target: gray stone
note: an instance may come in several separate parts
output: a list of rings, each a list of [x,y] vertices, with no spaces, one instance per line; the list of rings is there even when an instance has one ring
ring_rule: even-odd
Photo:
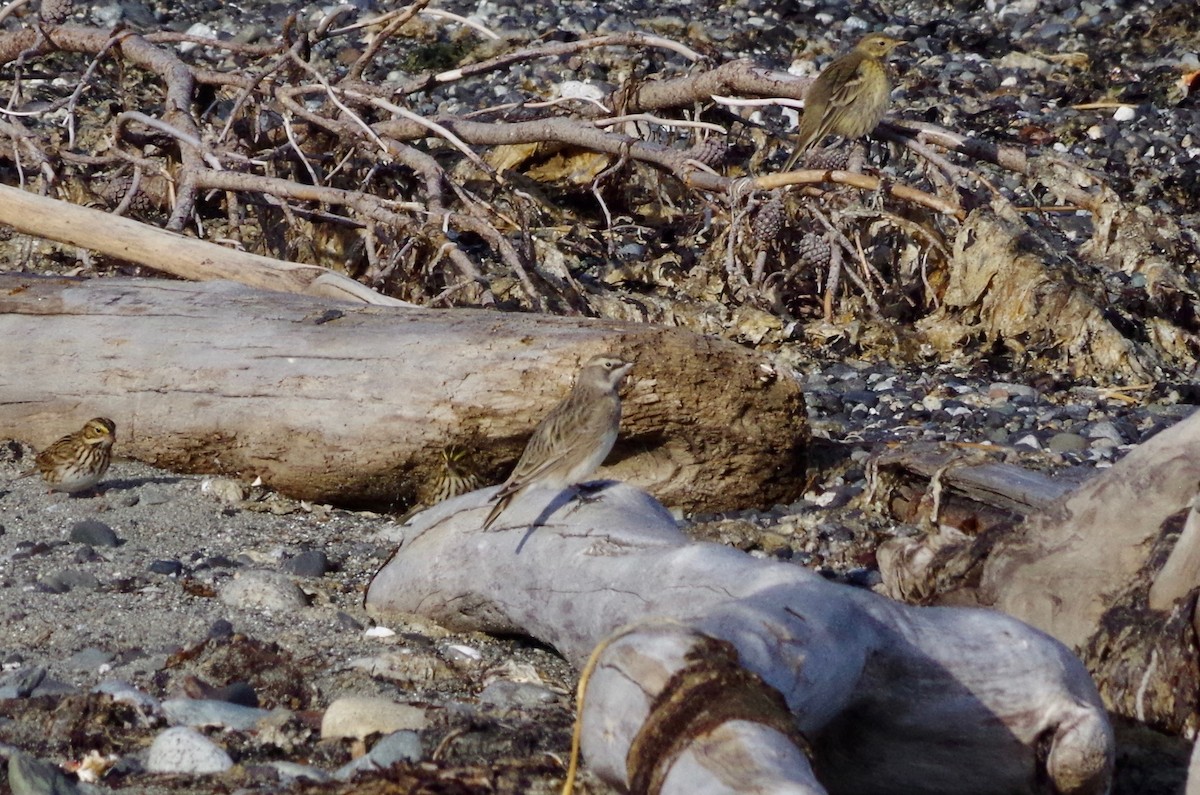
[[[388,769],[396,764],[417,762],[421,760],[423,753],[418,732],[405,730],[392,733],[380,739],[369,753],[344,765],[333,773],[333,778],[339,781],[350,781],[358,772]]]
[[[487,685],[479,694],[479,702],[502,708],[514,708],[540,706],[555,703],[558,699],[556,694],[544,686],[533,683],[517,682],[505,680],[496,680]]]
[[[1070,452],[1078,452],[1087,449],[1089,444],[1087,440],[1078,434],[1066,432],[1061,432],[1053,435],[1047,442],[1046,446],[1048,450],[1059,453]]]
[[[153,506],[167,503],[173,498],[175,491],[172,487],[159,484],[148,484],[140,488],[140,504],[144,506]]]
[[[157,773],[210,774],[225,772],[233,766],[233,761],[225,751],[202,734],[192,728],[177,726],[164,731],[155,738],[148,751],[146,767],[147,771]]]
[[[299,780],[306,780],[318,783],[325,783],[332,780],[330,774],[319,768],[288,761],[270,761],[262,766],[274,769],[278,774],[282,783],[287,784]]]
[[[280,566],[283,571],[296,576],[307,577],[322,577],[329,571],[329,561],[325,553],[319,550],[309,550],[300,553],[284,561]]]
[[[48,670],[43,666],[33,666],[25,668],[20,668],[4,679],[4,686],[13,688],[17,698],[26,698],[45,680]]]
[[[236,704],[230,702],[206,699],[175,698],[162,702],[162,710],[169,723],[178,726],[201,727],[221,727],[238,731],[247,731],[253,729],[262,718],[270,714],[268,710]]]
[[[70,530],[69,541],[85,544],[95,547],[116,547],[121,543],[115,531],[109,525],[94,519],[85,519],[75,523]]]
[[[111,662],[115,658],[115,654],[95,647],[88,647],[70,656],[64,663],[68,668],[77,671],[97,671],[101,666]]]
[[[145,716],[158,714],[161,710],[160,702],[155,698],[126,682],[114,679],[101,682],[93,688],[93,692],[107,695],[115,701],[133,706]]]
[[[419,733],[409,730],[395,732],[385,736],[378,741],[367,755],[373,762],[381,768],[388,768],[395,764],[403,762],[416,762],[421,760],[423,756],[423,751]]]
[[[38,582],[40,586],[47,592],[60,594],[75,590],[93,591],[98,589],[100,585],[98,578],[90,572],[75,570],[65,570],[50,575]]]
[[[402,730],[421,730],[427,727],[426,709],[411,705],[394,702],[387,698],[364,696],[346,696],[334,700],[327,708],[322,718],[321,735],[322,739],[337,738],[364,739],[372,734],[384,734]]]
[[[1093,423],[1085,427],[1084,434],[1090,439],[1106,439],[1110,440],[1117,445],[1122,445],[1126,443],[1124,436],[1118,428],[1113,422],[1105,420]]]
[[[12,795],[77,795],[79,791],[65,776],[57,766],[18,751],[9,757],[8,770],[8,782]]]
[[[166,576],[177,577],[183,573],[183,565],[179,560],[169,559],[153,560],[147,568],[152,573]]]
[[[276,612],[290,612],[307,606],[308,601],[304,593],[284,573],[266,570],[249,570],[241,573],[222,588],[219,595],[222,603],[236,608],[265,610]]]

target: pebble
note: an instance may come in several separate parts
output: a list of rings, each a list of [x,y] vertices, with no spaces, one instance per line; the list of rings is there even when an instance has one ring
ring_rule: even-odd
[[[1088,441],[1082,436],[1075,433],[1065,432],[1061,432],[1053,435],[1047,440],[1046,447],[1050,451],[1058,453],[1073,452],[1079,452],[1087,449],[1089,445]]]
[[[86,519],[75,523],[70,530],[69,540],[76,543],[80,543],[95,547],[116,547],[121,543],[116,533],[109,525],[94,519]]]
[[[294,584],[288,576],[280,572],[258,569],[242,572],[220,589],[219,596],[222,603],[237,608],[263,610],[274,612],[290,612],[308,606],[308,599],[300,588]]]
[[[235,704],[230,702],[207,699],[176,698],[162,701],[162,711],[171,725],[202,728],[217,727],[239,731],[248,731],[254,728],[260,720],[270,714],[269,710]]]
[[[412,649],[403,649],[376,655],[352,659],[347,666],[351,668],[364,671],[374,678],[387,679],[405,686],[420,686],[453,678],[455,672],[436,653]]]
[[[182,562],[177,560],[168,560],[164,559],[151,562],[147,569],[150,573],[173,577],[179,577],[183,572],[184,568]]]
[[[239,481],[227,478],[208,478],[203,480],[200,487],[201,493],[206,494],[213,497],[222,503],[230,505],[238,505],[247,497],[246,487]]]
[[[324,552],[319,550],[309,550],[300,553],[283,561],[280,567],[283,571],[296,576],[317,578],[325,575],[329,570],[329,560]]]
[[[79,791],[56,765],[36,758],[22,752],[16,752],[9,757],[8,768],[8,784],[12,795],[77,795]]]
[[[1106,420],[1090,424],[1084,428],[1084,435],[1091,439],[1105,439],[1109,440],[1116,445],[1121,445],[1126,443],[1124,436],[1113,422]]]
[[[327,708],[322,718],[321,735],[322,739],[337,738],[363,739],[374,733],[385,734],[402,730],[419,731],[427,727],[426,711],[422,708],[395,702],[385,698],[361,696],[344,696],[333,701]]]
[[[1120,122],[1130,121],[1134,119],[1137,114],[1135,108],[1129,105],[1122,105],[1116,109],[1112,116],[1113,120]]]
[[[155,773],[211,774],[224,772],[233,767],[233,760],[222,748],[194,729],[183,726],[177,726],[165,730],[156,736],[149,749],[146,762],[146,770]]]
[[[101,682],[93,688],[93,692],[107,695],[115,701],[133,706],[144,716],[149,716],[161,714],[161,705],[158,700],[128,683],[123,681],[114,679]]]
[[[349,781],[358,773],[365,770],[380,770],[389,768],[396,764],[419,762],[424,755],[419,735],[416,731],[400,730],[389,734],[381,738],[367,754],[344,765],[333,774],[333,778],[342,781]]]
[[[101,586],[97,577],[90,572],[77,570],[65,570],[50,575],[39,581],[39,588],[49,593],[62,594],[74,590],[95,591]]]
[[[497,680],[484,687],[478,697],[481,704],[485,704],[504,709],[533,707],[556,703],[559,696],[545,686],[532,683]]]
[[[88,647],[77,652],[66,659],[64,665],[73,670],[85,672],[94,672],[115,659],[116,654],[94,647]]]
[[[231,637],[235,631],[232,623],[226,619],[221,618],[213,622],[208,631],[208,637],[212,639],[222,639]]]
[[[364,625],[352,616],[344,611],[337,611],[335,615],[335,622],[337,627],[343,630],[351,632],[362,632],[364,629]]]
[[[323,770],[312,766],[288,761],[279,760],[265,763],[263,766],[274,770],[278,775],[281,782],[287,784],[297,781],[306,780],[318,783],[325,783],[332,780],[332,776]]]
[[[145,486],[141,487],[139,503],[143,506],[153,506],[165,504],[170,502],[174,495],[174,489],[169,486],[161,484],[150,484]]]

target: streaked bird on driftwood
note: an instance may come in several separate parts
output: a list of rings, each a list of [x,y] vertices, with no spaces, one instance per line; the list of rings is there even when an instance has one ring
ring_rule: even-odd
[[[432,505],[482,487],[485,483],[470,463],[468,450],[452,445],[442,449],[444,467],[433,486],[428,504]]]
[[[115,434],[115,423],[108,418],[99,417],[89,420],[80,430],[61,438],[35,456],[35,468],[23,473],[22,477],[38,474],[52,490],[70,493],[77,493],[93,488],[101,479],[110,465]]]
[[[633,364],[611,355],[599,355],[588,360],[578,375],[570,394],[551,410],[536,427],[513,471],[492,498],[495,504],[482,526],[486,531],[514,499],[529,489],[539,487],[562,489],[584,481],[598,469],[610,452],[617,438],[621,415],[620,387]]]
[[[831,62],[818,76],[806,92],[804,109],[796,145],[784,168],[788,172],[804,153],[821,142],[827,135],[838,135],[848,139],[859,138],[872,132],[885,114],[890,100],[891,85],[884,59],[891,50],[906,42],[881,34],[871,34],[861,39],[852,50]]]

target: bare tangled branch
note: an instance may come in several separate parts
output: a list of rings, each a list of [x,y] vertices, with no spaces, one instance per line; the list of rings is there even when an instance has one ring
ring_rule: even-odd
[[[63,14],[44,3],[40,20],[16,2],[5,8],[27,24],[0,34],[0,62],[14,69],[50,58],[68,79],[68,89],[13,79],[0,136],[11,142],[0,154],[12,161],[25,185],[166,227],[231,241],[247,251],[325,265],[394,297],[421,303],[460,303],[688,323],[738,337],[736,305],[761,308],[785,320],[859,313],[877,317],[885,306],[905,306],[912,322],[942,307],[955,236],[971,213],[1002,206],[1020,216],[1019,202],[999,187],[1005,172],[1042,187],[1107,224],[1126,223],[1111,192],[1080,169],[926,124],[891,119],[874,136],[892,144],[899,177],[884,177],[841,149],[819,150],[804,170],[776,174],[787,136],[769,126],[771,106],[798,107],[809,81],[741,60],[713,65],[687,44],[638,32],[534,43],[498,51],[494,33],[417,1],[378,17],[359,19],[344,5],[306,29],[290,17],[274,42],[250,44],[169,32],[110,31],[62,23]],[[562,85],[506,85],[504,73],[535,61],[558,65]],[[565,58],[611,70],[614,88],[570,82]],[[99,97],[117,98],[125,111],[108,120]],[[71,135],[62,141],[55,119],[66,110]],[[1155,279],[1178,293],[1187,287],[1166,275]],[[410,54],[424,47],[434,58],[423,64]]]

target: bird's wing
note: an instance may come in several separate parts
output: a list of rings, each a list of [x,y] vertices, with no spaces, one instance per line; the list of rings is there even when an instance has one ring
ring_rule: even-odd
[[[497,498],[514,493],[529,483],[539,479],[559,466],[569,469],[575,461],[586,455],[612,421],[614,410],[619,414],[619,405],[615,401],[591,399],[591,408],[581,417],[578,408],[568,401],[545,417],[537,427],[531,439],[509,478],[497,494]]]
[[[825,116],[826,125],[821,137],[835,130],[841,131],[848,137],[858,137],[871,131],[878,122],[886,105],[887,89],[886,68],[879,61],[864,57],[856,66],[847,79],[838,83],[830,95]],[[848,130],[847,122],[854,122],[852,130]],[[873,95],[881,93],[882,97]]]

